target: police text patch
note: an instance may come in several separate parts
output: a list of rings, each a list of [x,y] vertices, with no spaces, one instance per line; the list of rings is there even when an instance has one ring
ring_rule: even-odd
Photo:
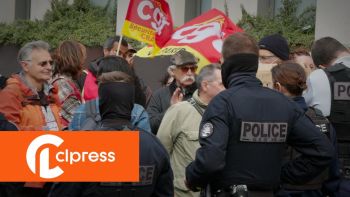
[[[140,175],[140,182],[136,182],[132,183],[132,185],[137,186],[148,185],[152,185],[153,183],[154,178],[155,174],[155,166],[153,165],[151,166],[140,166],[139,177]]]
[[[350,82],[335,82],[334,85],[334,100],[350,100]]]
[[[284,142],[286,141],[287,131],[288,124],[286,123],[263,122],[246,122],[242,121],[240,139],[240,141],[249,142],[263,142],[267,143]]]
[[[202,138],[206,138],[210,136],[213,132],[213,127],[212,123],[208,122],[209,123],[205,123],[202,127],[200,131],[200,137]]]

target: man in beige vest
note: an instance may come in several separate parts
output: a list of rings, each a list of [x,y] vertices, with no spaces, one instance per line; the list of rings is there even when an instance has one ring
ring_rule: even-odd
[[[165,114],[158,131],[157,136],[165,147],[169,154],[171,159],[171,165],[173,169],[174,177],[174,182],[175,196],[183,197],[187,197],[199,196],[199,193],[192,192],[184,185],[185,175],[185,168],[190,162],[194,160],[196,151],[200,146],[198,142],[199,130],[199,125],[202,118],[202,115],[208,104],[212,98],[224,89],[221,78],[221,69],[219,65],[211,65],[213,64],[203,67],[198,76],[197,83],[198,90],[194,91],[192,98],[187,101],[183,101],[171,106]]]

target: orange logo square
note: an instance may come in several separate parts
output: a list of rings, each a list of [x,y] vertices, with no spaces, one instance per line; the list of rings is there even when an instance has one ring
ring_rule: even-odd
[[[35,181],[64,181],[73,182],[84,181],[97,182],[101,181],[126,182],[139,182],[139,132],[135,131],[97,131],[61,132],[21,131],[19,132],[0,132],[0,155],[2,159],[0,163],[0,181],[16,181],[20,182]]]

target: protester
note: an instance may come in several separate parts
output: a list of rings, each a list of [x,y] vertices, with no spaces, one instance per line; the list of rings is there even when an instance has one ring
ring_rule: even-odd
[[[179,196],[183,197],[190,196],[199,196],[199,193],[191,192],[185,185],[183,181],[185,178],[185,168],[190,162],[194,160],[196,151],[199,147],[198,136],[199,125],[203,114],[208,104],[212,98],[224,89],[221,78],[221,70],[220,65],[215,65],[211,64],[202,68],[197,78],[197,85],[198,89],[194,92],[192,98],[187,101],[183,101],[173,105],[166,112],[158,130],[157,136],[165,147],[170,155],[171,163],[174,173],[174,178],[175,196]]]
[[[99,98],[93,99],[95,100],[88,101],[84,104],[80,105],[75,111],[73,118],[69,126],[69,130],[94,130],[96,126],[100,123],[101,119],[101,115],[98,107],[99,105]],[[133,108],[131,114],[131,121],[132,125],[131,129],[141,129],[145,131],[151,132],[148,114],[142,106],[134,103]],[[127,62],[123,59],[119,57],[113,56],[109,56],[101,59],[100,61],[104,60],[105,66],[109,64],[108,70],[103,70],[100,68],[96,75],[102,74],[105,72],[110,72],[115,71],[124,72],[129,75],[135,78],[134,73],[131,68],[125,69],[125,66],[128,66]]]
[[[115,196],[152,197],[150,196],[170,197],[174,195],[173,188],[173,176],[168,155],[166,151],[157,138],[151,133],[140,130],[139,134],[140,146],[140,181],[136,183],[115,183],[111,182],[107,183],[101,182],[87,183],[58,183],[53,186],[50,197],[61,197],[65,196],[76,197],[85,197],[92,196],[96,197]],[[98,75],[99,91],[99,109],[101,113],[101,123],[96,130],[109,130],[118,131],[131,129],[130,124],[131,112],[134,102],[134,87],[135,78],[130,74],[132,73],[126,61],[118,57],[106,57],[101,60]],[[112,62],[119,63],[119,65],[111,65]],[[114,67],[118,67],[120,71],[115,71]],[[119,60],[117,61],[111,61],[112,59]]]
[[[197,69],[197,64],[198,60],[192,53],[182,50],[174,54],[171,58],[171,64],[170,68],[174,74],[174,80],[169,86],[163,87],[155,91],[152,96],[150,102],[148,106],[147,111],[149,113],[152,132],[156,134],[163,117],[167,109],[172,105],[183,100],[186,100],[192,97],[192,95],[196,88],[195,81],[195,73]]]
[[[87,74],[84,85],[84,90],[83,99],[86,101],[92,100],[96,98],[97,98],[98,92],[96,82],[96,77],[98,69],[98,64],[99,60],[103,57],[100,57],[90,63],[87,70]],[[114,55],[115,56],[117,55],[116,52],[120,38],[120,36],[113,36],[115,37],[108,38],[104,44],[103,47],[103,52],[104,56]],[[121,55],[127,51],[128,44],[126,40],[122,39],[121,42],[121,47],[120,51]]]
[[[268,87],[272,89],[273,85],[271,79],[271,69],[278,64],[289,59],[289,49],[287,40],[285,38],[278,34],[272,34],[274,35],[269,35],[261,39],[259,43],[259,65],[258,70],[256,75],[258,79],[262,82],[263,86]]]
[[[87,101],[96,99],[98,94],[98,90],[96,82],[96,76],[98,69],[99,65],[98,67],[99,60],[102,58],[98,58],[90,63],[88,69],[88,73],[85,80],[83,97],[84,101]],[[108,55],[117,56],[117,54],[116,53],[120,38],[120,36],[113,36],[115,37],[108,38],[105,43],[104,46],[104,56],[110,56]],[[135,102],[145,108],[146,108],[146,97],[142,87],[138,78],[137,78],[135,87],[136,93],[135,98]],[[119,51],[119,56],[125,59],[128,52],[128,44],[126,40],[122,38],[121,41],[121,47]],[[134,75],[136,75],[135,72]]]
[[[272,34],[274,35],[270,35],[266,36],[259,41],[259,62],[265,64],[278,64],[289,59],[289,52],[290,52],[287,40],[282,36],[279,34]]]
[[[60,104],[57,93],[57,87],[50,86],[48,82],[51,79],[52,67],[53,62],[49,52],[49,44],[43,41],[34,41],[26,44],[19,50],[18,57],[18,61],[22,68],[19,74],[12,75],[7,81],[6,87],[0,91],[0,112],[4,114],[8,121],[14,124],[20,131],[40,131],[45,130],[58,131],[62,129],[61,119],[59,114],[60,108],[59,109]],[[47,196],[47,188],[51,185],[41,182],[27,182],[20,185],[21,190],[18,196],[35,197]]]
[[[317,68],[314,64],[311,56],[309,51],[303,48],[297,48],[299,49],[295,49],[290,55],[290,59],[301,65],[304,69],[306,73],[307,76],[309,76],[311,72],[317,69]]]
[[[85,48],[82,48],[80,43],[76,41],[63,41],[58,46],[53,57],[55,64],[53,72],[53,78],[50,82],[58,87],[58,94],[61,104],[61,109],[60,114],[63,120],[63,125],[67,127],[71,121],[73,116],[74,111],[81,103],[81,96],[79,88],[76,81],[83,70],[83,66],[86,56],[86,52]]]
[[[7,81],[7,85],[4,89],[0,91],[0,112],[4,114],[6,118],[17,126],[21,130],[59,130],[62,128],[61,123],[61,119],[59,115],[60,105],[57,94],[57,87],[53,87],[48,84],[48,82],[51,78],[53,60],[51,58],[49,51],[49,45],[43,41],[35,41],[28,43],[21,48],[18,55],[18,60],[22,68],[19,74],[12,75]],[[34,117],[33,114],[37,114]]]

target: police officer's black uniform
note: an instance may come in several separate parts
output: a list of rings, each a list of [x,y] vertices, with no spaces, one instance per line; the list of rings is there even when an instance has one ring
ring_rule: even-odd
[[[324,70],[329,80],[331,89],[331,109],[329,118],[335,128],[337,135],[339,150],[339,158],[341,163],[342,175],[350,182],[350,69],[341,63],[339,63],[324,69]]]
[[[201,145],[196,154],[196,159],[186,169],[187,184],[192,190],[210,184],[213,194],[219,196],[233,196],[229,194],[234,192],[234,185],[247,185],[248,190],[257,196],[272,196],[272,190],[278,187],[281,178],[284,182],[293,183],[300,183],[308,181],[323,170],[330,162],[334,154],[332,146],[325,136],[320,134],[319,130],[305,117],[301,109],[294,103],[281,94],[273,90],[262,87],[261,83],[255,76],[258,64],[258,57],[253,54],[238,54],[226,59],[222,67],[222,74],[223,82],[227,90],[222,92],[211,101],[203,117],[200,128],[200,136],[199,141]],[[299,158],[284,165],[282,163],[286,143],[292,146],[302,154]]]
[[[136,183],[126,183],[104,182],[80,183],[56,183],[53,187],[50,197],[146,197],[150,196],[171,197],[174,195],[173,190],[173,175],[168,154],[157,138],[153,134],[143,131],[139,131],[140,147],[140,182]],[[130,130],[125,124],[121,125],[111,123],[106,128],[106,125],[98,130]]]

